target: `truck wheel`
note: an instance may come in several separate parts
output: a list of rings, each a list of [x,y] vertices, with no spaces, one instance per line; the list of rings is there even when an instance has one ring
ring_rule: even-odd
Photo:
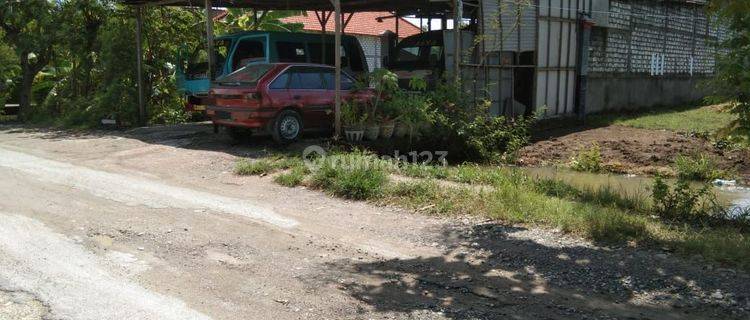
[[[298,139],[302,132],[302,123],[300,115],[296,112],[292,110],[284,110],[276,117],[271,131],[274,141],[280,144],[288,144]]]

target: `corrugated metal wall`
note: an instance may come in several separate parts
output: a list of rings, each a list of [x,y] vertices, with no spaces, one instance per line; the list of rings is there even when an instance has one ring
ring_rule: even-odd
[[[538,32],[537,45],[537,63],[535,104],[538,110],[543,108],[546,117],[574,114],[575,110],[578,34],[577,17],[578,13],[591,8],[591,0],[538,0],[537,12],[538,16],[537,23]]]

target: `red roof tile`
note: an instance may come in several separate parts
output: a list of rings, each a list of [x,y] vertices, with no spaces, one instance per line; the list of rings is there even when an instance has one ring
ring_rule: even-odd
[[[379,36],[387,30],[396,33],[396,20],[392,17],[394,13],[388,12],[356,12],[344,30],[346,34],[362,35]],[[306,16],[301,15],[282,19],[284,23],[303,23],[305,31],[322,31],[321,25],[316,16],[314,11],[308,11]],[[399,18],[399,37],[403,38],[417,34],[422,32],[420,28],[403,18]],[[332,16],[326,24],[326,32],[332,32],[335,28],[335,22]],[[379,22],[379,17],[388,17]],[[345,19],[350,15],[347,12]]]

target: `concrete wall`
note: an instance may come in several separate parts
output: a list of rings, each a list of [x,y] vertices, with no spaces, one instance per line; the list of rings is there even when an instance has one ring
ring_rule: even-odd
[[[589,65],[590,69],[587,97],[587,113],[609,110],[617,110],[676,105],[702,98],[704,93],[696,87],[700,82],[713,74],[718,50],[714,44],[726,37],[726,29],[712,22],[705,9],[705,3],[693,2],[630,0],[600,0],[608,2],[610,13],[605,24],[595,27],[592,33]],[[654,60],[663,57],[664,68],[654,66]]]
[[[586,113],[593,113],[605,111],[630,110],[641,108],[678,105],[697,100],[704,96],[698,85],[707,77],[687,76],[667,76],[658,78],[635,75],[631,76],[619,75],[593,74],[589,80]]]

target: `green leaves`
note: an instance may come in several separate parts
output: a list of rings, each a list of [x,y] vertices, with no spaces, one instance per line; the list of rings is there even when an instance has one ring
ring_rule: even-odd
[[[729,39],[720,44],[727,51],[719,56],[716,67],[716,77],[707,83],[715,98],[733,101],[731,110],[738,115],[738,119],[724,130],[725,135],[736,142],[750,145],[750,2],[743,0],[716,0],[710,2],[710,8],[720,17],[722,22],[730,29]]]

